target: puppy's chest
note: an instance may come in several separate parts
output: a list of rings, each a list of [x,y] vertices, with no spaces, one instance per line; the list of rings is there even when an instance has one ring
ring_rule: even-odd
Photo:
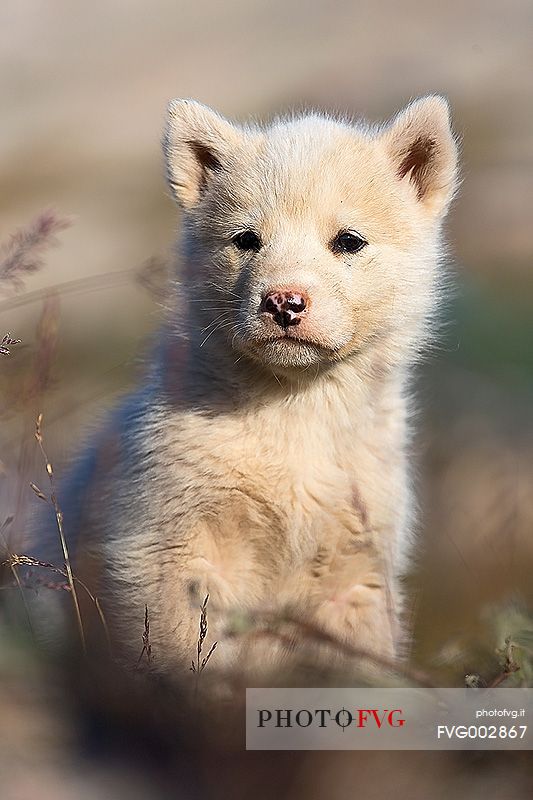
[[[250,536],[272,540],[280,542],[288,555],[296,560],[310,556],[322,542],[338,535],[339,530],[356,530],[361,528],[362,487],[357,486],[357,465],[365,460],[354,436],[339,442],[334,440],[325,429],[312,430],[301,424],[267,432],[265,436],[241,437],[239,447],[222,448],[223,455],[216,458],[213,453],[212,467],[222,507],[250,505]]]

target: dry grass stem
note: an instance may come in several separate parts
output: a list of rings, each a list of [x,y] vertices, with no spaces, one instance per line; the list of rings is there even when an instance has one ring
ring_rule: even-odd
[[[12,339],[10,332],[4,335],[0,344],[0,355],[6,355],[6,356],[10,355],[9,347],[21,343],[21,339]]]
[[[63,525],[63,515],[57,500],[53,468],[44,448],[42,433],[42,414],[39,414],[36,421],[35,436],[45,463],[45,468],[49,479],[51,490],[50,501],[54,509],[57,527],[65,562],[65,569],[67,578],[70,586],[80,638],[83,651],[86,652],[86,643],[79,602],[77,594],[66,540]]]
[[[14,556],[11,552],[5,534],[6,529],[13,521],[14,517],[10,516],[5,519],[0,528],[0,533],[4,542],[4,546],[9,557],[8,560],[8,565],[20,593],[24,607],[27,619],[29,629],[33,638],[35,638],[29,607],[25,595],[22,584],[13,560]]]
[[[20,291],[24,285],[24,279],[29,275],[39,270],[43,264],[43,255],[46,250],[57,243],[56,235],[71,225],[69,220],[59,217],[54,211],[46,210],[37,216],[30,224],[16,231],[0,249],[0,291]]]
[[[144,627],[142,638],[143,646],[137,663],[137,667],[139,666],[145,654],[149,666],[151,664],[152,656],[152,648],[150,640],[150,623],[148,606],[145,604]]]
[[[208,633],[208,622],[207,609],[209,598],[209,594],[207,594],[201,607],[200,613],[199,632],[197,644],[196,661],[192,660],[190,669],[195,675],[195,699],[197,696],[199,685],[199,679],[201,674],[207,665],[219,642],[215,641],[207,653],[202,659],[203,646]]]
[[[49,570],[67,579],[67,583],[52,583],[39,580],[38,582],[42,587],[58,590],[59,589],[72,592],[72,586],[66,569],[63,569],[49,562],[42,561],[31,556],[9,552],[7,546],[8,559],[1,563],[7,564],[10,568],[17,565],[35,567]],[[85,582],[80,579],[76,575],[72,574],[73,582],[82,589],[93,603],[99,616],[106,638],[109,651],[112,652],[112,647],[109,629],[99,598],[93,594]],[[26,588],[33,588],[33,584],[29,584]],[[18,581],[19,586],[23,585]]]

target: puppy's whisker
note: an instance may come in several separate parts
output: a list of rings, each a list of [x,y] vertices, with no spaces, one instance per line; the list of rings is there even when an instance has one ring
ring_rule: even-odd
[[[227,313],[225,311],[201,329],[201,333],[207,331],[211,327],[215,325],[220,322],[231,322],[231,319],[227,317]]]
[[[238,305],[240,301],[232,298],[216,297],[218,298],[197,298],[189,299],[188,302],[193,303],[213,303],[234,304]]]
[[[208,284],[217,290],[223,293],[226,293],[232,295],[239,300],[242,301],[243,298],[239,295],[231,290],[220,286],[216,284],[213,282],[208,282]]]
[[[211,336],[217,331],[224,328],[230,327],[233,324],[230,322],[222,322],[216,327],[211,330],[201,343],[199,347],[203,347],[204,345]]]
[[[233,313],[236,310],[232,308],[229,309],[224,307],[202,307],[201,306],[200,311],[208,313],[215,312],[219,312],[229,314]]]

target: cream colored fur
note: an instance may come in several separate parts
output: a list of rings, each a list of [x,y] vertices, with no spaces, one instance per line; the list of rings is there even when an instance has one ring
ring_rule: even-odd
[[[416,101],[385,127],[370,128],[316,114],[279,119],[264,127],[237,127],[195,101],[172,101],[163,140],[169,184],[183,211],[183,242],[156,363],[144,388],[117,413],[95,449],[93,465],[82,475],[87,487],[79,537],[78,564],[89,576],[98,574],[106,612],[131,661],[138,657],[145,605],[149,607],[154,664],[165,670],[185,670],[195,656],[200,604],[209,592],[209,642],[219,641],[210,669],[253,660],[248,639],[245,647],[226,633],[237,612],[288,612],[363,650],[393,658],[401,641],[399,573],[405,564],[413,519],[408,472],[408,401],[410,369],[429,337],[439,278],[440,227],[455,187],[456,155],[445,99],[433,96]],[[266,292],[278,287],[304,291],[311,300],[300,324],[285,335],[259,304]],[[340,230],[355,230],[369,243],[356,254],[333,252],[331,243]],[[262,246],[257,252],[238,250],[233,237],[249,228],[260,236]]]

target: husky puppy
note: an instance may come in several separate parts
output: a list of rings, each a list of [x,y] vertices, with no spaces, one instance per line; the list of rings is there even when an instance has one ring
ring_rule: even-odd
[[[444,98],[432,95],[413,102],[387,125],[372,127],[318,113],[277,119],[265,126],[240,126],[192,100],[174,100],[169,105],[163,144],[169,186],[183,213],[178,275],[169,288],[170,312],[162,327],[156,359],[142,387],[123,404],[88,449],[62,493],[66,530],[77,537],[75,565],[100,597],[113,633],[127,659],[136,660],[147,606],[154,663],[164,671],[186,669],[195,656],[200,606],[208,594],[209,628],[204,648],[219,642],[212,666],[243,662],[238,637],[227,636],[236,614],[289,614],[362,651],[393,659],[401,642],[399,574],[408,557],[413,515],[408,463],[410,374],[419,354],[430,338],[440,277],[441,224],[455,189],[457,153]]]

